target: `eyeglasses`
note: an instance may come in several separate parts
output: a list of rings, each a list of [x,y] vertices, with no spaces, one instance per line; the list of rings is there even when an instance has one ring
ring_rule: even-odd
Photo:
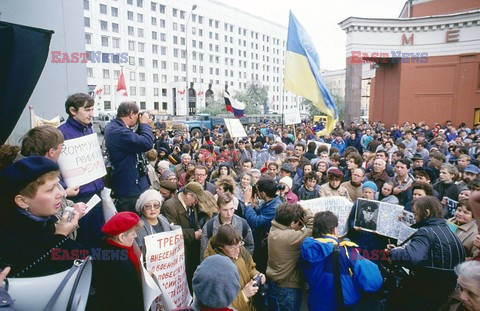
[[[161,204],[156,204],[152,205],[148,204],[149,205],[145,205],[144,209],[147,210],[159,210],[161,206],[159,205]]]
[[[226,248],[224,249],[231,250],[239,249],[244,245],[244,241],[240,241],[237,245],[227,245],[223,246]]]

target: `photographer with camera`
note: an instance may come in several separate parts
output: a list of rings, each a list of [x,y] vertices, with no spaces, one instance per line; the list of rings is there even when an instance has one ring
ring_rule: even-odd
[[[210,239],[205,255],[207,257],[218,254],[230,258],[237,268],[240,276],[240,290],[232,304],[232,307],[239,311],[245,311],[252,310],[254,305],[253,300],[254,296],[264,294],[263,285],[266,280],[265,276],[255,269],[255,263],[247,249],[244,246],[241,234],[230,224],[221,226],[218,230],[217,234]]]
[[[267,178],[261,178],[256,185],[258,199],[265,201],[254,209],[252,206],[253,194],[253,190],[251,186],[246,188],[244,194],[244,201],[246,206],[244,210],[244,216],[252,230],[254,239],[255,248],[253,257],[257,265],[258,270],[265,274],[266,270],[268,257],[268,234],[274,218],[277,207],[283,203],[278,193],[278,186],[275,180]]]
[[[139,113],[139,107],[135,102],[127,101],[121,103],[117,111],[117,117],[109,124],[105,130],[105,141],[112,169],[111,176],[113,192],[116,198],[115,204],[118,211],[130,211],[135,212],[135,205],[137,200],[142,193],[149,188],[148,178],[146,174],[146,166],[148,163],[145,158],[144,153],[153,148],[153,133],[151,128],[149,115],[145,113]],[[135,133],[131,128],[138,124],[138,127]]]

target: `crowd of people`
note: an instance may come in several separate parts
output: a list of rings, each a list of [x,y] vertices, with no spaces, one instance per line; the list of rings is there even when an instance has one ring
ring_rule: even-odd
[[[266,120],[246,127],[247,137],[234,138],[223,125],[192,135],[178,131],[167,131],[146,113],[141,113],[136,103],[127,101],[119,105],[116,118],[105,129],[103,148],[108,175],[80,186],[67,187],[57,164],[64,141],[92,134],[93,100],[89,95],[79,93],[69,96],[65,104],[68,120],[57,128],[46,125],[33,128],[26,133],[19,146],[0,145],[0,235],[0,264],[7,267],[0,275],[17,278],[44,276],[67,270],[72,264],[71,256],[53,260],[52,255],[58,248],[69,254],[79,250],[97,248],[110,253],[119,252],[119,260],[94,260],[92,282],[87,310],[142,310],[143,304],[139,257],[146,252],[144,237],[182,227],[187,281],[193,297],[192,310],[301,310],[305,296],[309,310],[469,310],[480,310],[480,236],[478,229],[480,214],[480,123],[470,130],[464,122],[455,128],[450,120],[442,124],[406,123],[386,128],[382,122],[338,123],[331,134],[316,135],[324,127],[307,119],[294,128]],[[402,245],[376,232],[372,217],[379,205],[363,206],[361,219],[354,221],[359,198],[399,205],[413,214],[415,233]],[[329,211],[314,214],[300,202],[323,197],[342,197],[352,203],[347,235],[339,235],[339,218]],[[86,213],[86,203],[105,188],[110,187],[118,214],[105,221],[101,202]],[[394,289],[386,289],[395,268],[410,271]],[[15,306],[11,299],[4,306]],[[387,256],[371,256],[378,252]]]

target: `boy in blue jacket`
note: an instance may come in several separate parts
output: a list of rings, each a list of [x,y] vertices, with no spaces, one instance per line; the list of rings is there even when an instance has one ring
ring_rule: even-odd
[[[338,242],[338,218],[330,211],[317,213],[314,218],[313,231],[312,238],[308,237],[304,240],[301,249],[301,257],[300,264],[309,286],[308,301],[308,306],[309,310],[320,310],[331,311],[338,310],[335,293],[334,278],[332,266],[332,254],[334,250],[334,245],[339,244],[340,278],[342,286],[343,302],[345,307],[351,307],[359,303],[362,297],[362,292],[366,292],[373,293],[379,290],[382,285],[383,281],[382,277],[376,264],[362,257],[357,250],[357,245],[349,241]]]

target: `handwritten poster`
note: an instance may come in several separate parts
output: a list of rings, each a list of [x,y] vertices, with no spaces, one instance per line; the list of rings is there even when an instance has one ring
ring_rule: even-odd
[[[58,162],[63,179],[68,187],[84,185],[106,175],[106,171],[102,153],[98,140],[97,133],[92,134],[69,140],[65,140]]]
[[[186,275],[185,264],[185,257],[183,233],[181,228],[166,232],[159,233],[145,237],[146,253],[146,265],[148,271],[152,271],[158,282],[162,295],[157,297],[152,305],[151,310],[158,311],[164,310],[166,311],[181,307],[188,306],[192,298],[189,291]]]
[[[228,118],[224,119],[225,123],[226,126],[232,138],[236,138],[247,137],[247,135],[244,128],[239,119],[226,119]]]
[[[300,201],[298,202],[301,206],[310,210],[314,215],[319,212],[330,211],[335,214],[338,218],[339,225],[338,228],[339,233],[337,234],[341,237],[346,235],[348,230],[347,222],[353,205],[349,200],[344,197],[336,196],[330,197],[325,197],[309,200]]]

